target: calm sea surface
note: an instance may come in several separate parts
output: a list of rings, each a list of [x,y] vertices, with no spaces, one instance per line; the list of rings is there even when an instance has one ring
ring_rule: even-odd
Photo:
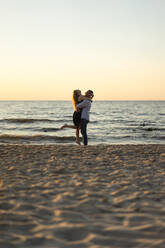
[[[147,144],[151,143],[156,144],[163,144],[165,141],[165,101],[93,101],[90,116],[90,122],[88,125],[88,130],[89,144],[98,144],[102,143],[109,144]],[[32,143],[39,144],[54,144],[58,143],[63,144],[75,142],[75,130],[73,129],[58,130],[64,123],[72,124],[72,116],[73,110],[71,101],[0,101],[0,143],[23,143],[28,144]]]

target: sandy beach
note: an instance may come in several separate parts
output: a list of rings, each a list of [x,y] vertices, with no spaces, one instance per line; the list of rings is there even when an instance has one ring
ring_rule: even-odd
[[[84,248],[89,247],[93,248],[106,247],[119,248],[126,247],[149,248],[154,247],[165,248],[165,145],[99,145],[86,147],[73,145],[0,145],[0,247],[5,248],[25,248],[23,247],[52,248],[56,247],[63,248]]]

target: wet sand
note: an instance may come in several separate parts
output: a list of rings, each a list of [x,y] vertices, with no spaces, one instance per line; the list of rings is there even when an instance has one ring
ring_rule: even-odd
[[[71,145],[0,145],[0,247],[5,248],[29,248],[33,247],[42,248],[52,248],[56,247],[63,248],[84,248],[89,247],[93,248],[106,247],[119,248],[126,247],[149,248],[154,247],[165,248],[165,145],[103,145],[83,147]]]

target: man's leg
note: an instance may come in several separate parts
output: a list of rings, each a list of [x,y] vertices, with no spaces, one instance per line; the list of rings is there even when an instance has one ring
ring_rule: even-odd
[[[83,137],[83,141],[84,145],[87,145],[88,143],[87,131],[87,127],[88,121],[86,119],[82,119],[81,122],[81,133]]]

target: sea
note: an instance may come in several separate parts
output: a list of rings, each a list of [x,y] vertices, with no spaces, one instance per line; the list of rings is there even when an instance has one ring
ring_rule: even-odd
[[[88,125],[88,133],[89,145],[108,144],[165,144],[165,101],[93,101],[90,113],[90,121]],[[60,131],[60,127],[65,124],[73,125],[72,121],[73,109],[71,101],[0,101],[0,143],[7,144],[75,144],[75,130],[67,128]]]

